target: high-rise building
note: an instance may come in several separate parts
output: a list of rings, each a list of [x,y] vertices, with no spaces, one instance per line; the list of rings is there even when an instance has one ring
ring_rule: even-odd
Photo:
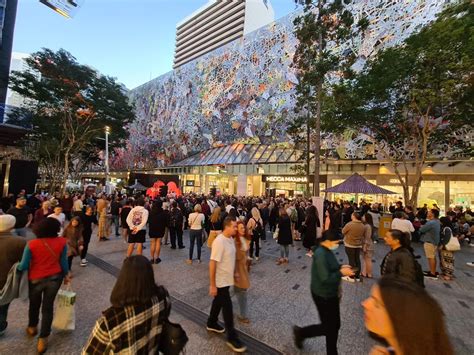
[[[3,121],[9,77],[13,38],[17,6],[18,0],[0,0],[0,123]]]
[[[25,71],[31,71],[28,66],[25,60],[30,54],[16,52],[12,52],[11,59],[10,69],[10,73],[14,71],[24,72]],[[7,113],[9,107],[21,107],[25,102],[25,98],[18,93],[10,89],[9,88],[7,92],[6,103],[7,108],[6,111]],[[36,75],[40,75],[37,72]]]
[[[176,39],[176,46],[174,64],[174,69],[186,63],[247,34],[273,21],[274,21],[274,12],[268,0],[211,0],[205,5],[183,20],[177,26]]]

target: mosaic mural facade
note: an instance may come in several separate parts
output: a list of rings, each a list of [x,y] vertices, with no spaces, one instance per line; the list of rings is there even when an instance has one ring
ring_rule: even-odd
[[[131,91],[129,96],[136,106],[136,119],[130,126],[130,136],[126,151],[117,152],[115,163],[116,168],[142,168],[163,166],[194,153],[214,146],[236,142],[253,142],[257,143],[284,142],[290,140],[286,133],[287,122],[292,118],[295,101],[295,87],[297,79],[291,66],[297,42],[293,32],[293,19],[298,14],[291,14],[238,40],[234,41],[175,70],[159,77]],[[352,5],[356,23],[359,18],[367,16],[371,23],[363,38],[349,44],[359,56],[354,68],[362,68],[365,61],[384,47],[398,44],[411,34],[434,19],[448,1],[442,0],[361,0]],[[339,151],[346,155],[357,150],[358,141],[342,143],[347,147]],[[131,167],[128,162],[136,162]]]

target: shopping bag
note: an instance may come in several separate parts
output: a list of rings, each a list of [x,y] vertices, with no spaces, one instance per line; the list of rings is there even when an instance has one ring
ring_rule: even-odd
[[[59,289],[56,299],[56,309],[53,320],[52,327],[58,330],[75,330],[75,309],[76,293],[72,291],[70,286],[65,289]]]

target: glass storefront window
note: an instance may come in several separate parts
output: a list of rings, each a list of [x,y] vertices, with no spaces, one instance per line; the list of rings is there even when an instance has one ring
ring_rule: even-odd
[[[450,191],[449,202],[451,207],[462,206],[464,210],[469,207],[474,210],[474,181],[450,181]]]
[[[441,211],[442,216],[445,211],[445,181],[422,181],[419,193],[418,200],[418,205],[422,207],[425,203],[429,206],[433,206],[433,204],[437,204]]]

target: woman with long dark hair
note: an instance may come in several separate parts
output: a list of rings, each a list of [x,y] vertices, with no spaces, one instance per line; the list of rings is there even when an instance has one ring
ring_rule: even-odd
[[[63,237],[67,240],[68,254],[67,253],[68,258],[68,262],[69,270],[72,271],[72,261],[75,256],[79,256],[82,251],[84,247],[83,233],[82,231],[83,227],[82,226],[80,217],[77,216],[72,218],[70,222],[63,232]]]
[[[111,307],[104,311],[102,315],[98,320],[82,353],[87,354],[123,353],[132,354],[147,354],[158,353],[157,348],[159,344],[163,324],[167,317],[171,305],[168,293],[164,287],[156,285],[152,266],[148,259],[140,254],[125,259],[121,270],[110,297]]]
[[[248,324],[250,322],[247,316],[247,291],[250,287],[248,267],[247,257],[252,237],[249,233],[243,221],[237,221],[237,235],[235,236],[236,256],[235,272],[240,276],[234,280],[234,289],[239,305],[239,314],[237,318],[241,323]]]
[[[289,245],[293,244],[292,232],[291,227],[291,222],[290,218],[287,213],[285,208],[281,207],[279,211],[278,230],[278,234],[277,241],[280,246],[280,257],[275,264],[280,265],[289,262]]]
[[[451,281],[454,276],[454,252],[447,250],[446,246],[449,242],[451,238],[457,238],[453,234],[452,225],[451,220],[447,217],[440,217],[441,229],[441,234],[439,250],[440,261],[441,275],[444,281]]]
[[[419,355],[450,355],[454,354],[445,326],[443,311],[439,305],[426,290],[416,284],[397,277],[391,276],[382,278],[372,289],[370,297],[362,303],[365,313],[365,325],[370,334],[383,342],[385,346],[375,346],[370,354]]]
[[[374,246],[372,237],[374,228],[373,223],[372,215],[367,212],[362,218],[364,225],[364,237],[362,249],[362,255],[364,263],[363,264],[361,274],[364,277],[369,278],[373,278],[372,271],[372,259],[374,255]]]
[[[390,230],[386,232],[384,239],[386,243],[391,249],[384,258],[381,264],[381,276],[388,275],[397,276],[412,282],[417,282],[415,260],[411,251],[409,235],[399,230],[390,229]]]
[[[308,207],[306,212],[306,216],[305,220],[303,224],[305,229],[303,242],[303,246],[308,250],[307,256],[312,257],[313,254],[311,248],[317,244],[317,227],[320,227],[320,223],[319,218],[317,214],[317,208],[313,205]]]

